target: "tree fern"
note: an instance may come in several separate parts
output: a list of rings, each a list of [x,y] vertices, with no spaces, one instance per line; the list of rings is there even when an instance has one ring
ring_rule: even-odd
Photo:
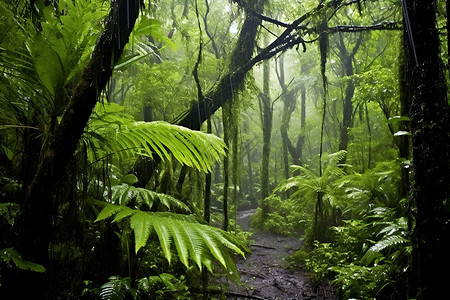
[[[230,251],[244,256],[244,252],[249,249],[234,236],[226,232],[203,223],[198,218],[193,215],[183,215],[166,212],[147,212],[136,209],[132,209],[126,206],[100,202],[96,203],[104,207],[95,221],[99,221],[115,215],[113,222],[117,222],[125,218],[130,218],[130,225],[134,232],[135,240],[135,250],[136,252],[146,244],[150,236],[155,233],[159,240],[164,255],[170,264],[172,260],[172,249],[176,252],[181,261],[186,267],[190,267],[193,261],[200,270],[204,265],[212,273],[212,261],[216,260],[229,272],[232,277],[238,278],[238,274],[233,261],[230,255]]]

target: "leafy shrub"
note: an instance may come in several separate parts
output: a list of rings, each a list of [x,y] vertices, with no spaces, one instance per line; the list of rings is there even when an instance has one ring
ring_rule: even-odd
[[[391,281],[390,278],[401,279],[409,267],[409,259],[411,252],[410,242],[406,234],[407,230],[407,223],[405,217],[395,218],[393,212],[379,207],[373,210],[362,220],[345,220],[343,226],[333,227],[334,239],[333,243],[320,243],[316,241],[313,249],[306,260],[306,267],[311,272],[311,278],[318,282],[327,278],[331,279],[333,285],[344,299],[354,298],[363,299],[373,299],[381,294],[385,297],[394,299],[400,296],[399,290],[406,288],[401,280]]]
[[[367,267],[351,263],[343,266],[334,266],[329,268],[335,275],[335,279],[331,282],[335,287],[339,287],[340,292],[343,299],[349,299],[353,298],[360,299],[374,299],[377,293],[380,288],[379,283],[385,281],[387,276],[387,271],[388,269],[386,265],[377,265],[373,267]]]
[[[296,251],[291,255],[285,258],[285,260],[288,264],[288,268],[292,268],[298,266],[304,265],[309,257],[309,253],[306,251],[302,249],[300,249]]]
[[[305,222],[299,212],[294,209],[295,205],[289,200],[282,200],[279,196],[272,195],[263,200],[266,206],[270,212],[267,215],[265,219],[262,219],[262,212],[261,208],[258,208],[256,213],[252,215],[250,221],[251,227],[259,229],[263,231],[267,231],[289,236],[298,233],[301,229]]]

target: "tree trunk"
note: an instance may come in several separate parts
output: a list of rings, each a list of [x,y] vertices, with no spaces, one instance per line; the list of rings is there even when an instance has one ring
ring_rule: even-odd
[[[411,107],[410,114],[412,131],[413,155],[415,178],[412,198],[416,205],[415,226],[413,234],[413,273],[416,277],[417,295],[418,299],[441,299],[448,294],[448,278],[447,274],[450,267],[450,212],[448,202],[450,198],[450,163],[449,109],[446,91],[446,84],[440,54],[440,44],[436,22],[436,1],[424,0],[404,0],[403,4],[405,24],[404,28],[407,71],[408,92],[411,99]]]
[[[269,90],[269,80],[270,75],[269,68],[269,62],[264,60],[263,65],[263,92],[259,96],[261,115],[262,126],[263,140],[262,159],[261,170],[261,196],[262,218],[264,219],[268,213],[268,209],[264,203],[264,199],[269,196],[269,173],[270,151],[271,135],[272,125],[272,121],[273,113]]]
[[[229,151],[228,152],[229,146],[229,124],[228,120],[229,116],[228,110],[230,105],[229,103],[222,108],[222,115],[224,131],[224,142],[226,146],[227,152],[224,158],[223,163],[223,179],[224,183],[223,190],[223,213],[224,219],[223,226],[223,230],[227,232],[229,224],[228,207],[228,200],[229,178],[229,165],[228,161],[229,161],[228,157]]]
[[[111,76],[114,65],[118,60],[126,44],[139,12],[141,1],[127,0],[112,5],[104,30],[97,43],[90,61],[84,70],[80,80],[66,108],[63,116],[54,136],[43,149],[43,157],[37,168],[34,178],[28,187],[22,206],[21,214],[18,218],[16,227],[18,231],[18,249],[25,259],[41,264],[47,268],[47,275],[42,274],[23,272],[18,281],[8,286],[17,298],[50,298],[49,285],[46,278],[51,278],[49,263],[49,246],[52,234],[53,205],[54,197],[65,174],[66,169],[75,151],[84,129],[100,94]],[[25,284],[27,288],[19,288]]]
[[[399,79],[400,115],[403,116],[408,116],[410,109],[410,98],[408,94],[407,88],[406,67],[405,56],[403,52],[399,54]],[[399,192],[399,196],[402,198],[407,198],[410,190],[410,180],[409,173],[410,171],[409,164],[404,164],[406,165],[402,165],[400,172],[400,180],[401,182]],[[399,157],[407,162],[410,158],[411,147],[410,136],[406,135],[397,137],[398,141],[397,145],[399,150]],[[400,121],[399,124],[399,130],[410,132],[410,123],[406,121]],[[403,38],[401,43],[404,43]]]
[[[346,87],[343,102],[343,116],[339,142],[339,150],[347,150],[348,146],[349,140],[348,130],[352,127],[353,119],[352,117],[353,109],[352,99],[354,94],[355,89],[355,85],[352,80],[349,80]],[[343,73],[342,76],[352,76],[354,73],[353,65],[352,61],[361,43],[361,35],[351,53],[348,53],[343,38],[342,34],[339,34],[339,41],[337,44],[337,46],[343,69]],[[346,156],[339,162],[342,163],[346,163]]]
[[[224,76],[218,84],[216,89],[206,95],[203,100],[191,107],[187,114],[183,115],[181,119],[175,121],[176,124],[192,129],[197,130],[200,128],[201,124],[232,98],[233,94],[241,87],[246,74],[253,66],[252,57],[256,44],[258,27],[262,21],[248,12],[241,30],[236,46],[232,52],[229,67],[229,73]],[[263,12],[263,5],[266,0],[249,1],[249,9],[259,12]]]

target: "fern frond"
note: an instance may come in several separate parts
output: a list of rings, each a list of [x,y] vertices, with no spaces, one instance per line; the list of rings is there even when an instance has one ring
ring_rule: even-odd
[[[344,159],[347,154],[347,151],[343,150],[341,150],[334,153],[329,154],[325,154],[323,158],[323,161],[325,161],[330,165],[336,166],[342,159]]]
[[[375,244],[369,248],[362,258],[361,261],[364,265],[368,265],[376,258],[381,256],[381,251],[382,251],[388,248],[392,248],[400,244],[405,244],[409,242],[407,239],[399,235],[392,235],[386,237]]]
[[[46,271],[45,267],[36,263],[31,262],[23,259],[20,253],[12,248],[6,248],[1,250],[0,251],[0,257],[6,264],[10,265],[12,260],[17,267],[21,269],[28,270],[41,273]]]
[[[238,276],[232,259],[229,251],[245,256],[244,251],[249,251],[247,247],[233,235],[214,227],[202,223],[198,218],[193,215],[183,215],[166,212],[146,212],[120,205],[116,205],[109,203],[95,202],[104,206],[104,208],[95,221],[103,220],[112,215],[117,214],[115,221],[128,217],[130,218],[130,226],[134,231],[136,252],[146,244],[151,234],[155,232],[158,237],[161,247],[166,258],[170,263],[172,256],[172,250],[175,250],[181,261],[186,267],[190,267],[192,261],[201,269],[203,264],[211,271],[211,265],[212,259],[216,260],[227,270],[234,276]]]
[[[128,204],[132,200],[136,200],[137,207],[140,207],[145,204],[151,209],[155,204],[155,203],[159,203],[169,210],[179,212],[190,212],[189,207],[185,204],[177,199],[169,195],[152,191],[144,188],[140,188],[136,187],[126,184],[119,184],[111,187],[110,191],[111,193],[109,198],[107,193],[105,193],[105,199],[110,202],[115,204],[124,205]],[[159,199],[159,202],[155,201]]]
[[[156,154],[164,161],[170,161],[174,158],[182,164],[195,168],[200,171],[206,172],[210,171],[214,162],[218,160],[226,154],[224,142],[218,137],[213,135],[191,130],[180,126],[174,125],[164,122],[135,122],[132,117],[124,113],[122,108],[116,104],[108,104],[103,106],[99,105],[96,108],[96,115],[90,120],[89,125],[90,131],[86,134],[93,139],[97,139],[96,143],[86,143],[92,146],[91,151],[104,152],[103,157],[109,153],[115,153],[123,160],[134,158],[140,155],[145,156],[152,157]],[[106,137],[100,139],[99,140],[98,136]]]
[[[126,286],[125,282],[126,278],[122,279],[120,277],[116,276],[111,276],[108,281],[100,287],[100,294],[99,292],[100,299],[105,300],[121,300],[125,298]]]

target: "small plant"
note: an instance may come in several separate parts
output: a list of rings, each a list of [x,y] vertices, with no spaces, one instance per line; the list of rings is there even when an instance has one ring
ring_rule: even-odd
[[[262,219],[262,213],[261,208],[258,208],[257,212],[251,216],[251,227],[257,228],[263,231],[272,232],[288,236],[297,234],[302,229],[302,225],[304,225],[305,221],[300,213],[291,208],[295,205],[289,200],[284,201],[276,195],[272,195],[263,200],[270,211],[267,215],[265,219]]]

